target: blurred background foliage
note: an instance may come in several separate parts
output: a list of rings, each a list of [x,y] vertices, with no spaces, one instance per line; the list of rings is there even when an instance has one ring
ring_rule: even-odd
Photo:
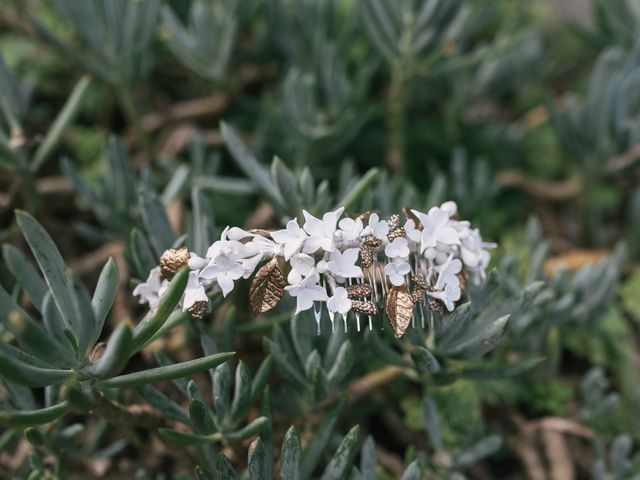
[[[80,385],[66,401],[63,420],[40,425],[19,423],[0,431],[0,476],[51,478],[121,475],[127,478],[273,478],[274,466],[283,478],[430,478],[629,479],[640,472],[640,392],[638,388],[640,308],[640,184],[638,180],[640,152],[640,4],[634,0],[593,0],[591,22],[558,19],[553,2],[434,0],[86,0],[0,0],[0,241],[11,243],[0,261],[0,285],[29,311],[41,309],[28,278],[20,278],[21,251],[29,255],[14,216],[14,208],[30,212],[49,232],[75,276],[92,292],[109,257],[114,257],[119,272],[118,293],[102,334],[91,340],[106,341],[122,322],[138,323],[144,313],[128,294],[169,246],[185,244],[201,255],[227,225],[273,229],[306,209],[316,214],[341,204],[353,213],[374,208],[387,215],[409,206],[423,210],[451,198],[488,240],[499,242],[488,284],[471,293],[472,308],[440,332],[410,330],[407,342],[396,342],[387,331],[315,336],[314,322],[303,315],[292,320],[287,302],[267,317],[250,314],[244,285],[225,304],[214,298],[214,310],[200,323],[174,312],[161,338],[130,358],[133,371],[233,350],[237,357],[201,376],[104,395],[121,404],[160,412],[174,423],[109,429],[112,415],[92,416],[94,396]],[[51,387],[30,389],[1,380],[0,412],[54,405],[59,392]],[[492,328],[503,317],[492,353],[483,340],[460,347],[465,332]],[[2,339],[12,337],[2,324]]]

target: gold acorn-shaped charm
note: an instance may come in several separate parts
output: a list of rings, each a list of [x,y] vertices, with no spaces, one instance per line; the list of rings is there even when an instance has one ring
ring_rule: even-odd
[[[394,331],[395,337],[399,338],[403,336],[407,330],[413,316],[414,304],[412,297],[405,285],[400,286],[395,286],[390,289],[386,299],[385,309]]]
[[[404,237],[406,233],[405,229],[402,227],[397,227],[389,232],[387,236],[389,242],[393,242],[394,239]]]
[[[375,316],[378,312],[377,306],[372,301],[352,300],[352,310],[357,313],[361,313],[370,316]]]
[[[191,314],[193,318],[201,321],[209,310],[209,302],[205,301],[196,301],[188,310],[190,314]]]
[[[372,265],[373,261],[373,253],[371,248],[363,245],[364,246],[360,246],[359,253],[361,264],[361,268],[368,268]]]
[[[357,299],[365,297],[369,297],[373,292],[372,286],[364,283],[359,283],[361,284],[356,284],[348,286],[346,288],[349,299]]]
[[[388,225],[389,229],[390,232],[396,229],[400,226],[400,218],[399,214],[393,214],[389,217],[388,221]]]
[[[188,264],[188,262],[190,255],[186,246],[178,249],[170,248],[164,251],[160,258],[160,266],[162,278],[169,280],[172,279],[175,274]]]
[[[251,284],[249,292],[251,306],[254,313],[260,314],[269,311],[277,306],[284,294],[284,288],[286,284],[284,275],[278,264],[277,258],[274,258],[258,270]]]

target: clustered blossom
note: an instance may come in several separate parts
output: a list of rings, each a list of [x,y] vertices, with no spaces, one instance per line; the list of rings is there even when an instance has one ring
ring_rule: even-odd
[[[453,202],[446,202],[439,207],[433,207],[426,213],[415,210],[406,211],[406,221],[401,225],[398,214],[385,221],[377,213],[363,214],[356,218],[342,217],[344,208],[329,212],[318,218],[305,211],[302,226],[297,219],[290,220],[282,230],[254,233],[236,227],[224,229],[220,239],[210,246],[204,258],[191,252],[188,262],[190,272],[182,306],[185,311],[202,302],[208,302],[207,291],[217,287],[225,298],[234,288],[237,281],[251,277],[260,265],[274,258],[280,258],[280,264],[284,265],[283,290],[296,300],[296,313],[313,308],[319,323],[318,309],[324,304],[333,320],[335,314],[345,316],[357,306],[370,317],[372,311],[385,311],[380,305],[390,288],[400,288],[417,291],[419,277],[424,303],[430,297],[429,305],[439,304],[451,312],[462,296],[466,279],[478,284],[483,280],[490,258],[489,249],[496,245],[484,242],[478,230],[471,227],[470,222],[457,219],[457,205]],[[135,288],[134,294],[154,308],[168,283],[157,266],[151,271],[147,280]],[[366,284],[375,295],[370,301],[374,306],[367,310],[349,294],[349,287]]]

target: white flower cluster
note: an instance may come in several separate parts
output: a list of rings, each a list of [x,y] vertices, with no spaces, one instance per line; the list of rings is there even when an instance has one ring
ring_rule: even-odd
[[[490,256],[488,249],[496,245],[483,242],[478,229],[472,229],[469,222],[455,219],[458,209],[454,202],[447,202],[439,207],[434,207],[426,213],[411,209],[403,226],[399,224],[399,215],[383,221],[376,212],[354,218],[341,218],[344,208],[326,213],[319,219],[305,211],[302,227],[296,219],[289,221],[285,228],[265,235],[246,231],[236,227],[228,227],[202,258],[191,252],[188,262],[190,270],[188,283],[182,304],[185,311],[199,302],[208,302],[207,290],[217,285],[225,297],[232,291],[237,280],[250,277],[263,261],[279,257],[284,259],[287,284],[283,289],[297,301],[296,313],[313,308],[317,304],[325,304],[332,318],[336,314],[345,315],[353,309],[355,300],[349,293],[349,287],[366,283],[379,301],[378,290],[383,294],[393,287],[411,286],[412,279],[418,276],[426,283],[426,295],[451,311],[463,293],[460,278],[464,276],[477,283],[484,279]],[[168,282],[161,277],[160,268],[153,268],[146,282],[139,285],[134,291],[141,301],[155,307]],[[366,263],[364,253],[370,256]]]

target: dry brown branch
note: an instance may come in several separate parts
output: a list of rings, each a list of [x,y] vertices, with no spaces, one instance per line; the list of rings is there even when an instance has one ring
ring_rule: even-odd
[[[112,242],[103,245],[97,249],[82,257],[75,259],[69,263],[69,268],[78,275],[83,275],[94,271],[102,267],[109,257],[116,257],[121,256],[125,249],[123,244],[116,242]]]
[[[391,382],[402,374],[402,369],[396,366],[390,366],[379,370],[372,372],[356,381],[349,386],[347,393],[350,403],[355,403],[369,394],[374,390]]]
[[[573,462],[563,434],[555,430],[548,428],[542,428],[542,438],[550,470],[549,475],[550,480],[570,480],[575,478],[575,470]]]
[[[607,166],[607,170],[611,173],[617,173],[629,167],[633,166],[636,162],[640,160],[640,145],[634,145],[629,149],[625,152],[619,155],[612,157],[609,161]]]
[[[218,115],[224,111],[230,103],[231,99],[229,95],[213,95],[208,97],[195,99],[177,103],[172,105],[167,111],[161,112],[154,112],[145,116],[142,121],[144,129],[149,132],[152,132],[159,129],[168,123],[186,120],[201,117]]]
[[[522,190],[527,194],[538,199],[548,201],[558,202],[570,200],[576,197],[580,192],[582,188],[582,183],[579,177],[575,176],[565,180],[551,182],[534,178],[518,170],[508,170],[499,174],[497,178],[500,185],[504,187],[509,187],[518,188]]]
[[[376,446],[376,454],[378,462],[381,466],[392,474],[394,478],[400,478],[404,471],[404,463],[401,457],[379,446]]]

